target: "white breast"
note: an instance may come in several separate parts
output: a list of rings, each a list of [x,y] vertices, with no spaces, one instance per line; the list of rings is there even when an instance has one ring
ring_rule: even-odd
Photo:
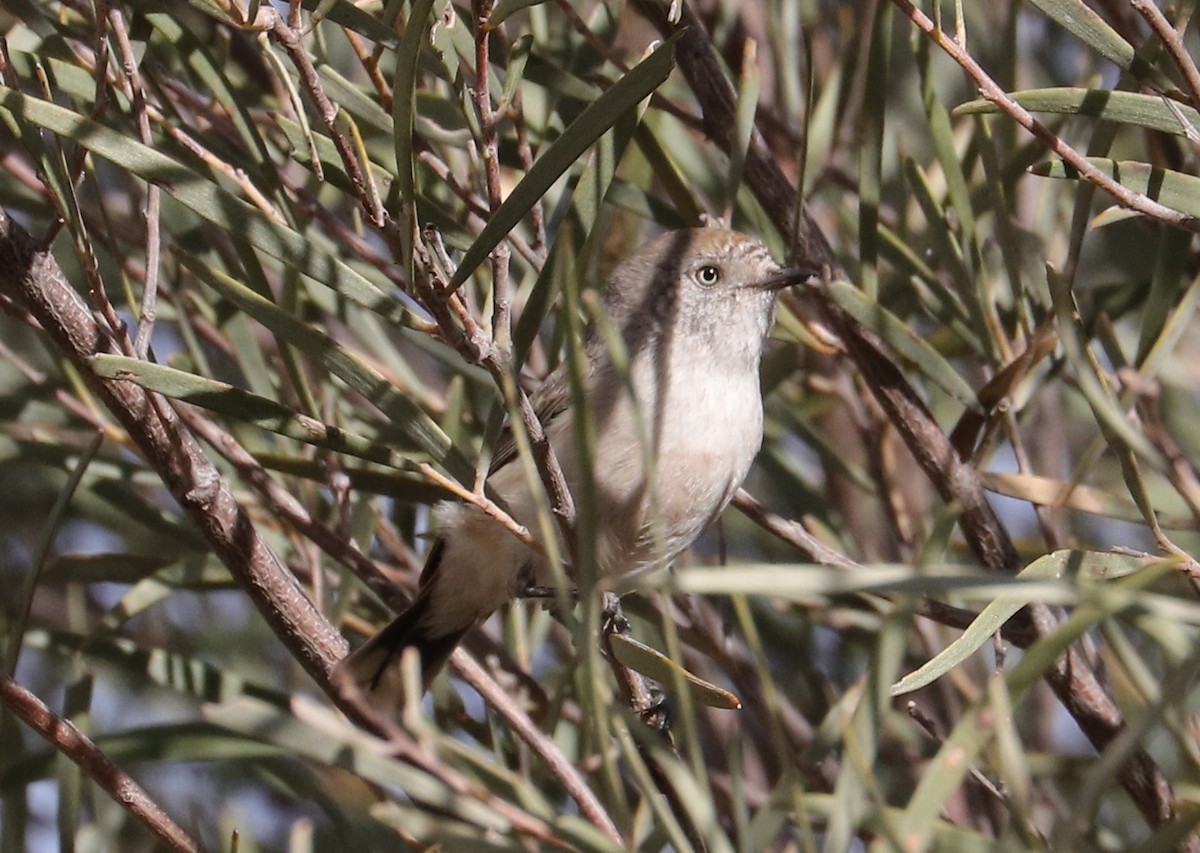
[[[610,429],[602,436],[597,463],[597,485],[607,504],[599,509],[606,522],[601,531],[601,567],[603,571],[620,573],[667,561],[689,545],[717,517],[745,476],[762,442],[762,412],[757,367],[723,365],[702,367],[692,359],[679,359],[653,380],[645,369],[633,379],[640,407],[625,394],[618,417],[609,417],[609,425],[634,421],[630,414],[639,410],[643,428],[640,435],[631,428]],[[660,407],[654,394],[644,390],[660,387],[663,372],[670,378]]]
[[[668,561],[693,542],[727,504],[745,476],[762,442],[762,412],[757,367],[723,365],[703,371],[690,360],[680,359],[667,372],[671,380],[663,384],[645,365],[634,365],[630,383],[621,383],[614,394],[612,381],[602,383],[610,392],[602,395],[589,388],[590,417],[595,427],[594,499],[589,508],[596,526],[596,554],[602,574],[621,574]],[[586,498],[572,410],[557,416],[546,431],[578,505]],[[507,502],[515,517],[538,535],[533,503],[521,465],[514,461],[496,473],[489,482]],[[512,565],[531,563],[538,583],[551,583],[548,567],[523,548],[495,547],[490,559]],[[654,390],[666,384],[661,407]]]

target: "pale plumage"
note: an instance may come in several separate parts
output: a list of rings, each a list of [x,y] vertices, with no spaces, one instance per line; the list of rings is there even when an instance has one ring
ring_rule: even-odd
[[[769,329],[778,288],[810,276],[812,269],[781,271],[761,242],[737,232],[714,228],[670,232],[642,247],[614,271],[602,295],[605,309],[628,354],[628,375],[621,375],[600,334],[590,334],[585,346],[587,410],[596,427],[593,515],[597,528],[596,553],[601,573],[621,573],[664,564],[690,545],[724,508],[747,473],[762,441],[762,409],[758,375],[761,345]],[[402,698],[394,661],[405,646],[417,647],[426,679],[433,677],[464,633],[531,583],[548,585],[554,582],[546,562],[476,507],[444,503],[434,510],[438,539],[426,567],[417,598],[405,613],[341,664],[337,677],[360,684],[379,707],[394,707]],[[546,380],[533,401],[573,494],[579,501],[582,478],[566,375],[561,369]],[[509,439],[499,443],[488,483],[520,523],[537,531],[529,483]]]

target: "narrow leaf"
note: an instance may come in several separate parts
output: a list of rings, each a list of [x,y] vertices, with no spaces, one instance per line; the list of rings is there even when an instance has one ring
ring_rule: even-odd
[[[1105,158],[1087,158],[1090,163],[1122,185],[1176,210],[1194,217],[1200,217],[1200,178],[1174,171],[1151,166],[1146,163],[1134,161],[1117,161]],[[1030,170],[1033,174],[1052,178],[1076,180],[1080,179],[1080,173],[1064,161],[1050,161],[1034,165]]]
[[[844,282],[831,282],[827,291],[831,298],[863,325],[877,334],[901,356],[913,362],[921,373],[969,409],[977,409],[979,405],[975,391],[925,339],[915,333],[906,323],[856,288]]]
[[[1082,0],[1031,0],[1032,4],[1065,29],[1122,69],[1130,71],[1136,76],[1151,83],[1161,91],[1170,92],[1178,91],[1169,78],[1137,55],[1135,48],[1118,33]]]
[[[596,140],[615,124],[626,111],[632,109],[664,82],[674,65],[673,54],[674,41],[670,40],[660,46],[584,110],[564,131],[562,135],[535,161],[527,174],[495,212],[464,256],[450,283],[451,288],[461,285],[552,186]]]
[[[327,424],[293,410],[275,401],[230,385],[173,368],[123,356],[100,355],[93,358],[93,368],[98,375],[108,378],[131,381],[142,387],[260,427],[277,434],[309,444],[397,468],[407,468],[410,462],[404,455],[393,449],[346,430]]]
[[[183,254],[182,259],[203,281],[236,304],[282,339],[319,363],[382,410],[401,433],[464,482],[472,482],[474,469],[452,445],[450,440],[431,418],[383,376],[323,333],[304,323],[221,272],[212,269],[193,256]]]
[[[0,85],[0,106],[15,116],[71,140],[147,181],[159,186],[175,200],[229,234],[238,237],[315,281],[398,323],[406,312],[399,302],[334,255],[330,242],[312,233],[303,235],[270,217],[178,160],[65,108]]]
[[[735,695],[697,676],[670,658],[653,648],[633,638],[620,634],[613,634],[609,637],[614,655],[621,664],[642,674],[662,684],[672,684],[675,677],[682,677],[695,699],[706,706],[737,711],[742,707],[740,699]]]
[[[1159,95],[1110,90],[1068,87],[1027,90],[1010,93],[1010,97],[1028,111],[1083,116],[1184,136],[1200,127],[1200,112],[1185,104],[1171,101]],[[953,111],[955,116],[996,113],[1000,109],[993,103],[983,98],[957,106]]]
[[[895,696],[914,691],[931,683],[975,653],[1018,611],[1036,598],[1032,596],[1028,598],[1008,597],[988,604],[957,639],[923,665],[891,686],[891,695]],[[1025,580],[1048,580],[1062,578],[1069,569],[1099,577],[1118,577],[1136,570],[1144,562],[1128,555],[1060,550],[1037,559],[1016,576]]]

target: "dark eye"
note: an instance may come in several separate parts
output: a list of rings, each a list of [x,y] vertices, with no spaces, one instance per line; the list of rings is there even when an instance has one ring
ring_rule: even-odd
[[[707,265],[699,268],[696,274],[696,279],[701,285],[710,286],[717,284],[721,276],[719,268],[712,265]]]

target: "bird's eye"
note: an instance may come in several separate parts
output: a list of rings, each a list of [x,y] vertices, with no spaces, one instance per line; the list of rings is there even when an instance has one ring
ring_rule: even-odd
[[[697,281],[703,286],[710,287],[718,283],[721,276],[719,268],[712,265],[707,265],[699,268],[696,274]]]

